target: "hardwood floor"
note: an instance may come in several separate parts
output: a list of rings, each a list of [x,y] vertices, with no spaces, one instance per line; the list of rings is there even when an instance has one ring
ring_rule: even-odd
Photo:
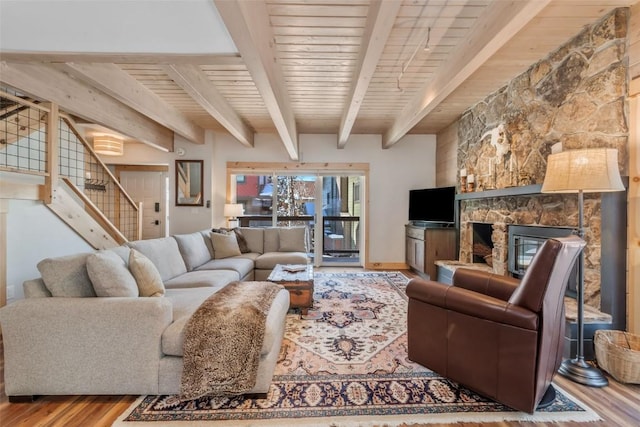
[[[43,396],[30,403],[9,403],[5,393],[4,380],[4,353],[1,338],[0,340],[0,426],[7,427],[11,426],[84,427],[110,426],[121,413],[135,400],[138,396]],[[510,426],[539,426],[568,427],[586,425],[595,427],[626,426],[640,426],[640,385],[624,385],[611,378],[609,386],[602,388],[591,388],[574,383],[558,375],[554,381],[557,385],[585,403],[599,414],[603,421],[591,423],[566,422],[560,423],[534,423],[502,422],[481,424],[485,426],[501,427]],[[466,427],[478,426],[478,423],[463,423],[454,425]],[[408,272],[403,272],[408,276],[414,276]],[[436,426],[444,424],[431,424],[429,426]]]

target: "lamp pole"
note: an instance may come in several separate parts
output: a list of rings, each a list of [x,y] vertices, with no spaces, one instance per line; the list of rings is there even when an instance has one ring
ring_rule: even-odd
[[[580,238],[584,239],[584,228],[583,224],[584,212],[584,192],[599,192],[624,191],[624,186],[620,177],[618,163],[618,154],[616,149],[606,148],[589,148],[585,149],[554,152],[548,156],[545,177],[541,191],[543,193],[578,193],[578,231]],[[576,358],[562,361],[558,372],[575,382],[594,387],[602,387],[608,385],[608,380],[598,368],[584,361],[584,250],[579,254],[578,267],[577,319],[577,343]]]
[[[578,265],[578,281],[577,304],[577,344],[576,357],[573,359],[567,359],[563,361],[558,371],[562,375],[578,383],[594,387],[602,387],[608,385],[608,380],[599,369],[587,363],[584,359],[584,250],[582,250],[579,256]],[[578,233],[580,238],[584,239],[583,210],[584,212],[584,196],[583,191],[581,188],[578,192],[578,216],[579,214]]]

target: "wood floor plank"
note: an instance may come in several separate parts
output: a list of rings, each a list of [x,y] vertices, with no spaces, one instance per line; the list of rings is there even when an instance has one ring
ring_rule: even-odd
[[[9,403],[5,392],[4,381],[4,352],[0,335],[0,426],[5,427],[31,427],[35,426],[52,427],[108,427],[135,401],[138,396],[44,396],[31,403]],[[507,422],[483,423],[482,427],[538,427],[542,426],[555,427],[577,427],[581,426],[596,427],[627,426],[640,426],[640,385],[621,384],[609,376],[610,385],[603,388],[592,388],[578,384],[558,375],[554,380],[557,385],[596,411],[603,420],[598,422],[588,423],[569,422],[553,423]],[[478,427],[480,423],[457,423],[457,427]],[[424,427],[452,426],[450,424],[429,424]],[[416,277],[411,271],[402,271],[407,277]]]

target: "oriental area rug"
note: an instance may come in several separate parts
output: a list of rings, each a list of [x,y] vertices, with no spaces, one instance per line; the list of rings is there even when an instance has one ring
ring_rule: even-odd
[[[563,421],[594,421],[600,419],[596,413],[556,386],[557,396],[553,404],[532,414],[516,411],[481,396],[407,359],[406,329],[407,301],[405,290],[408,279],[400,273],[388,272],[326,273],[318,271],[315,275],[314,305],[305,316],[292,310],[287,316],[285,337],[271,387],[266,399],[208,397],[184,402],[171,395],[142,396],[113,424],[120,427],[161,425],[166,426],[390,426],[437,423],[518,421],[558,422]]]

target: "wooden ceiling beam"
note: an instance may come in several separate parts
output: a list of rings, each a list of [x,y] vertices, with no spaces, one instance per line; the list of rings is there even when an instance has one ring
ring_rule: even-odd
[[[383,135],[382,144],[383,148],[388,148],[394,145],[418,123],[431,112],[505,44],[521,30],[547,6],[551,0],[529,0],[516,2],[494,2],[489,5],[474,26],[471,32],[455,51],[450,58],[418,92],[398,116],[389,130]]]
[[[267,7],[264,1],[241,1],[213,0],[215,5],[244,61],[262,98],[280,137],[291,160],[299,160],[298,138],[295,118],[288,94],[284,75],[279,65],[274,38]]]
[[[203,129],[194,123],[184,114],[168,104],[160,97],[140,83],[133,77],[114,64],[104,63],[68,63],[56,65],[60,69],[99,89],[123,103],[196,144],[204,144],[205,138]]]
[[[219,92],[203,71],[197,65],[177,64],[172,65],[165,65],[164,68],[170,78],[184,90],[203,108],[237,139],[246,146],[253,147],[253,130],[248,126],[245,123],[227,101]]]
[[[19,64],[2,61],[0,65],[0,77],[1,81],[35,97],[58,104],[64,111],[111,129],[160,149],[173,151],[174,135],[172,131],[104,93],[89,86],[85,83],[52,66],[43,64]]]
[[[347,105],[342,115],[338,137],[338,148],[344,148],[346,144],[354,124],[379,60],[384,49],[402,2],[398,0],[374,0],[369,8],[365,30],[360,44],[361,48],[358,58],[356,69],[353,76]]]

